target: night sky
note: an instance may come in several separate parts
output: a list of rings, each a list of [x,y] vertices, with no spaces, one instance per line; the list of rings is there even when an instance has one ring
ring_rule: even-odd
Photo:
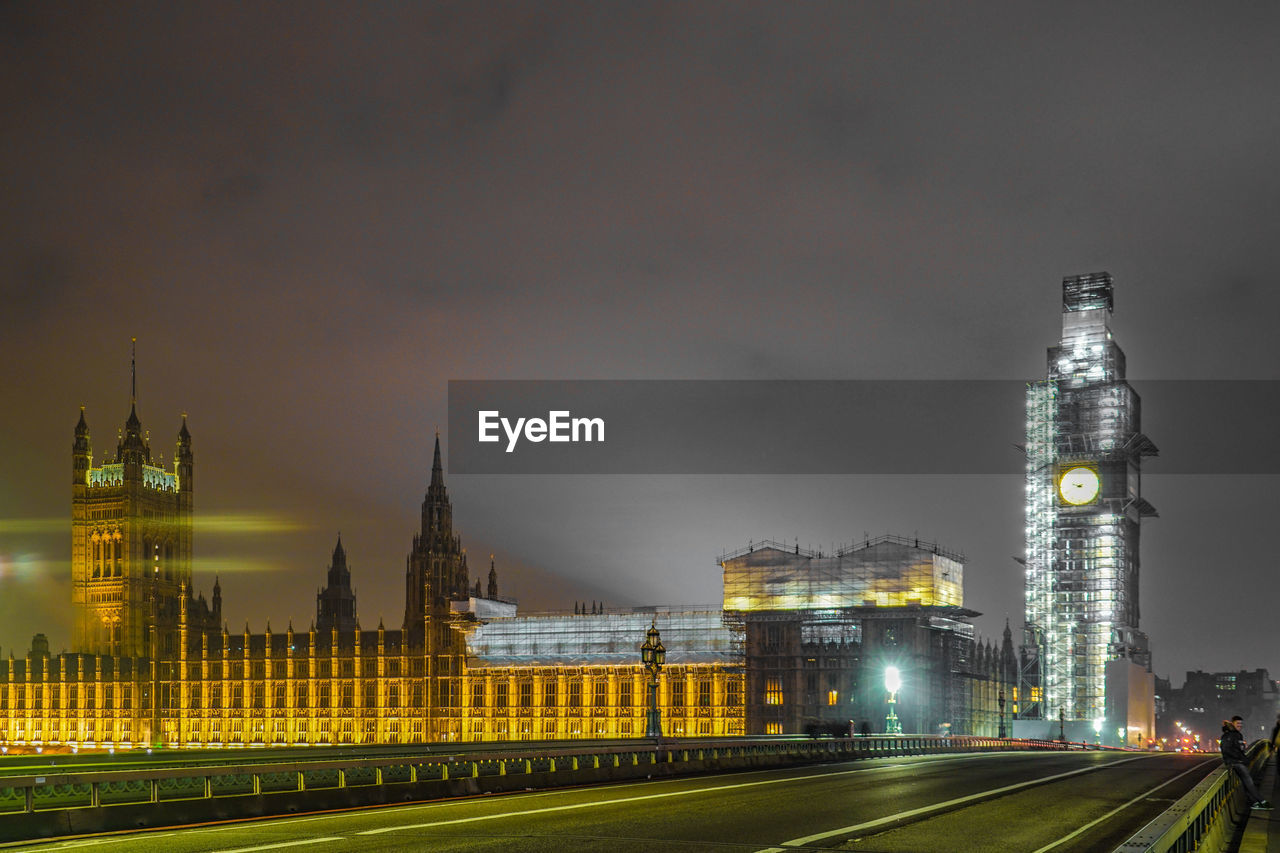
[[[188,413],[195,454],[197,590],[221,576],[230,630],[307,627],[338,531],[348,552],[364,627],[402,622],[404,572],[451,379],[1029,379],[1045,375],[1045,350],[1059,338],[1062,276],[1108,269],[1116,278],[1114,328],[1134,379],[1280,379],[1275,343],[1280,261],[1280,7],[1275,4],[790,3],[80,4],[1,2],[0,27],[0,654],[22,653],[37,630],[59,650],[70,643],[70,446],[82,404],[100,465],[129,412],[129,337],[137,336],[138,415],[170,465],[182,412]],[[501,591],[532,611],[574,604],[720,604],[719,554],[765,537],[823,549],[886,531],[935,541],[966,554],[966,600],[986,638],[1022,621],[1023,481],[1014,475],[912,476],[448,476],[448,484],[474,578],[496,553]],[[1180,684],[1185,670],[1280,669],[1275,475],[1159,474],[1168,453],[1148,463],[1144,493],[1162,516],[1142,525],[1142,628],[1150,634],[1156,672]],[[1205,423],[1233,442],[1233,418],[1277,418],[1272,402],[1247,412],[1203,411]],[[1020,445],[1024,424],[1013,418],[988,429]],[[1143,427],[1158,446],[1169,431],[1149,409]]]

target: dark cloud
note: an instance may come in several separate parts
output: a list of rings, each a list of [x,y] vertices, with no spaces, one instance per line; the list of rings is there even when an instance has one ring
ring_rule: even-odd
[[[61,247],[19,247],[12,256],[13,266],[7,271],[0,270],[0,301],[9,317],[9,322],[29,324],[44,320],[46,314],[65,305],[78,285],[73,258],[68,250]]]

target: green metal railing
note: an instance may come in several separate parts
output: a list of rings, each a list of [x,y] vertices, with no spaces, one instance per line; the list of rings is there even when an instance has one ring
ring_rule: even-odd
[[[485,746],[386,756],[279,762],[263,761],[227,765],[163,767],[144,769],[79,771],[72,768],[60,772],[0,776],[0,827],[7,815],[47,811],[306,791],[534,774],[566,774],[582,770],[665,764],[694,771],[723,760],[760,757],[799,762],[833,761],[903,755],[994,751],[1079,749],[1084,745],[1050,741],[909,735],[822,739],[744,738],[650,740],[601,744],[579,742],[522,752]]]
[[[1236,822],[1242,814],[1247,816],[1249,809],[1238,776],[1224,765],[1213,772],[1174,804],[1116,849],[1116,853],[1189,853],[1196,850],[1222,850],[1236,829]],[[1250,772],[1256,772],[1265,763],[1271,752],[1269,743],[1260,740],[1248,752]]]

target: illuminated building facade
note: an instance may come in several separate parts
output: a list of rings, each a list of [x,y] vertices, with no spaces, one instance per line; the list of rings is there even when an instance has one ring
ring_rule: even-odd
[[[178,432],[172,470],[166,470],[160,457],[155,458],[138,416],[135,397],[114,456],[99,466],[94,466],[91,436],[82,407],[76,428],[72,454],[72,568],[75,648],[94,654],[144,658],[174,656],[177,647],[180,612],[185,606],[190,620],[214,628],[220,623],[217,587],[212,609],[202,599],[190,600],[192,544],[193,452],[185,417]]]
[[[190,593],[193,462],[190,433],[183,419],[172,474],[154,462],[134,404],[114,460],[95,469],[83,411],[73,445],[73,577],[76,587],[75,652],[53,655],[44,636],[38,634],[26,656],[0,661],[0,745],[190,746],[397,743],[449,740],[544,739],[643,735],[647,683],[638,650],[650,623],[657,623],[671,652],[659,678],[659,706],[669,734],[742,734],[742,656],[719,614],[649,609],[524,617],[497,594],[497,570],[490,562],[486,589],[469,587],[466,554],[455,532],[437,437],[421,523],[406,560],[406,614],[400,629],[361,630],[346,550],[339,540],[317,601],[317,621],[306,631],[229,632],[222,622],[220,590],[215,584],[212,607]]]
[[[1026,501],[1025,612],[1028,667],[1037,682],[1023,689],[1040,690],[1038,708],[1025,709],[1045,719],[1079,721],[1112,720],[1128,726],[1127,696],[1139,697],[1151,677],[1148,639],[1139,629],[1139,535],[1141,519],[1157,513],[1141,495],[1141,460],[1158,452],[1141,430],[1139,397],[1125,379],[1125,356],[1112,337],[1113,285],[1106,272],[1068,277],[1063,282],[1062,337],[1048,352],[1048,378],[1028,385],[1026,401]]]
[[[995,695],[1005,688],[1006,658],[975,641],[962,600],[962,559],[934,546],[888,537],[862,543],[829,557],[767,546],[724,558],[724,609],[684,610],[657,607],[520,615],[514,602],[499,597],[496,567],[490,562],[486,588],[469,582],[466,552],[454,529],[437,436],[420,529],[406,559],[406,613],[400,628],[361,629],[346,548],[338,541],[316,602],[316,621],[306,630],[228,631],[217,585],[211,605],[190,593],[193,454],[185,419],[179,433],[173,473],[154,463],[134,405],[114,461],[95,469],[83,412],[73,443],[73,577],[77,585],[75,651],[54,655],[40,634],[24,656],[0,661],[0,743],[9,746],[202,746],[403,743],[470,740],[544,740],[645,735],[649,681],[638,651],[650,625],[657,626],[667,651],[656,689],[662,729],[667,736],[711,736],[800,731],[815,720],[835,723],[882,717],[883,695],[871,673],[891,660],[904,670],[900,716],[908,730],[996,734]]]

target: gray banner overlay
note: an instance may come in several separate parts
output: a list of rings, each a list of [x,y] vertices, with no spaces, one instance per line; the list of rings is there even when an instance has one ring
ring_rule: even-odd
[[[783,475],[864,474],[1018,475],[1024,472],[1025,382],[1012,380],[754,381],[682,380],[519,380],[473,381],[449,381],[448,460],[451,474],[760,474]],[[1161,452],[1145,461],[1144,471],[1154,474],[1280,474],[1280,380],[1135,380],[1130,383],[1142,398],[1142,427]],[[482,417],[490,440],[481,442]]]

